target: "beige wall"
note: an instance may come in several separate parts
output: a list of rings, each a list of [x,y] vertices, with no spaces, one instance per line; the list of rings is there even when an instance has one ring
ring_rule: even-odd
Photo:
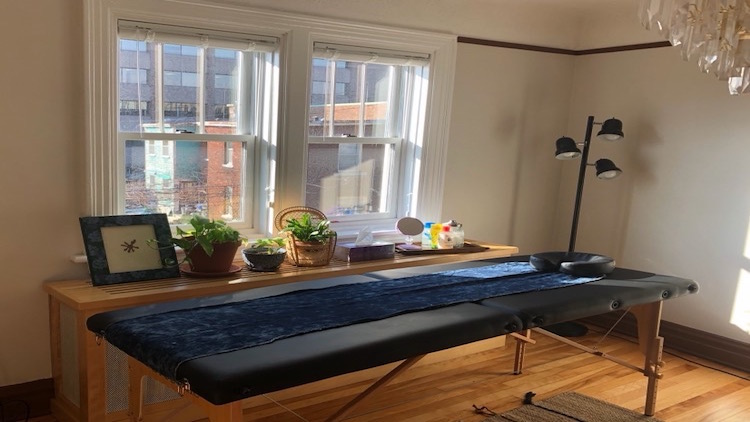
[[[749,122],[742,112],[750,98],[729,98],[724,85],[698,72],[665,49],[580,57],[537,53],[460,44],[459,48],[443,216],[464,220],[469,235],[519,245],[524,253],[565,247],[577,164],[558,162],[552,158],[555,138],[565,133],[580,139],[589,112],[602,118],[612,114],[624,119],[627,138],[622,144],[596,145],[591,155],[609,155],[626,171],[624,177],[605,184],[588,179],[579,244],[584,248],[614,255],[623,265],[696,278],[703,285],[701,294],[667,304],[666,317],[672,321],[748,342],[748,336],[727,323],[737,284],[738,273],[749,266],[743,252],[750,211],[747,177],[742,160],[749,155],[750,144],[743,137]],[[84,277],[86,266],[72,264],[67,257],[83,250],[77,218],[85,213],[84,182],[84,156],[82,0],[0,1],[1,36],[8,41],[6,57],[20,58],[0,65],[0,113],[5,131],[0,146],[0,180],[4,206],[0,208],[0,218],[6,222],[0,242],[4,266],[0,284],[0,331],[4,335],[0,355],[0,386],[50,377],[46,296],[41,289],[44,281]],[[600,41],[588,41],[589,33],[624,35],[607,41],[615,46],[651,37],[614,18],[615,32],[592,26],[584,33],[575,19],[536,18],[521,2],[477,0],[471,3],[441,0],[440,6],[423,11],[418,7],[437,0],[333,0],[321,1],[281,0],[233,1],[345,18],[367,17],[372,21],[506,41],[586,49]]]
[[[680,60],[678,49],[662,48],[649,50],[587,56],[576,59],[569,125],[582,140],[586,116],[591,113],[602,119],[616,114],[623,122],[626,138],[616,143],[594,141],[591,158],[610,157],[624,170],[623,177],[607,182],[587,178],[578,248],[611,254],[617,258],[620,265],[691,278],[699,282],[702,287],[698,295],[665,303],[665,319],[698,329],[750,343],[750,325],[745,325],[743,330],[730,322],[731,314],[744,312],[750,324],[750,297],[738,298],[741,278],[750,268],[746,246],[750,216],[750,177],[747,161],[750,156],[750,118],[750,96],[734,97],[728,95],[726,84],[698,71],[695,65]],[[561,190],[559,218],[568,225],[576,175],[566,171]]]
[[[319,16],[450,33],[460,36],[546,46],[576,50],[651,42],[659,39],[655,35],[639,28],[633,32],[633,24],[637,25],[636,10],[638,2],[634,0],[576,0],[578,6],[559,0],[326,0],[203,0],[209,3],[249,5],[254,7]]]
[[[517,245],[522,253],[531,253],[549,248],[559,181],[560,163],[554,159],[554,141],[566,124],[574,60],[573,56],[480,46],[460,43],[458,49],[451,124],[442,215],[443,219],[455,219],[464,224],[467,237]]]
[[[5,222],[0,237],[0,256],[2,260],[2,274],[0,278],[0,331],[2,338],[0,349],[0,386],[50,377],[47,299],[41,287],[44,281],[84,276],[86,269],[69,261],[70,255],[81,251],[81,237],[77,219],[83,213],[83,107],[82,8],[79,0],[0,1],[0,37],[6,41],[4,59],[0,69],[0,116],[3,132],[0,148],[0,190],[2,197],[0,220]]]

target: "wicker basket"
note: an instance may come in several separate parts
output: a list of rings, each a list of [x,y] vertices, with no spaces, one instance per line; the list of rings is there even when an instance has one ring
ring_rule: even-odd
[[[328,219],[323,212],[315,208],[302,206],[296,206],[283,209],[276,216],[274,220],[274,224],[277,231],[281,230],[286,227],[288,219],[297,219],[306,213],[311,215],[311,217],[321,220]]]
[[[305,242],[297,239],[289,232],[285,233],[286,238],[287,260],[293,265],[306,267],[315,266],[323,266],[328,265],[333,256],[335,249],[337,237],[335,236],[329,239],[327,243],[313,242]],[[306,213],[319,220],[327,220],[325,214],[319,210],[311,207],[299,206],[284,209],[277,214],[274,220],[274,224],[277,230],[281,230],[287,225],[287,221],[292,218],[297,219]]]
[[[322,266],[328,265],[334,254],[337,239],[335,235],[325,243],[315,242],[306,242],[298,240],[290,233],[287,233],[286,244],[287,242],[287,259],[294,265],[303,267]]]

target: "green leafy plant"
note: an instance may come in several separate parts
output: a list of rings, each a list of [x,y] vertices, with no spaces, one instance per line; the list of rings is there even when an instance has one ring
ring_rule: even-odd
[[[212,256],[214,249],[214,244],[229,243],[237,242],[247,240],[237,230],[227,225],[224,221],[210,219],[199,215],[195,215],[190,218],[189,223],[192,228],[185,230],[177,227],[176,231],[177,237],[171,238],[171,243],[181,248],[185,251],[186,255],[198,245],[205,251],[208,256]]]
[[[304,213],[298,218],[291,218],[287,220],[286,225],[281,231],[292,234],[297,240],[305,242],[314,242],[327,243],[332,237],[336,236],[336,232],[331,229],[329,220],[322,220],[314,218],[308,213]]]
[[[248,251],[259,254],[262,253],[272,254],[276,253],[285,246],[284,239],[281,237],[274,237],[272,238],[262,238],[255,240],[253,244],[246,249]]]

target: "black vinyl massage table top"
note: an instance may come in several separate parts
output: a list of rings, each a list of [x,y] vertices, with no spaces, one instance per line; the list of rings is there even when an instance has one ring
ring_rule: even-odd
[[[598,281],[556,289],[510,295],[487,299],[477,302],[481,305],[512,312],[522,320],[523,329],[535,328],[625,309],[633,306],[661,301],[697,292],[699,287],[695,281],[687,279],[616,267],[613,272]],[[429,266],[432,271],[442,271],[462,266],[475,266],[501,262],[529,260],[526,255],[489,260]],[[382,279],[388,279],[420,274],[427,270],[427,266],[380,271],[366,275]]]
[[[217,406],[249,397],[385,364],[529,328],[596,315],[638,304],[644,304],[677,297],[697,291],[697,284],[691,280],[617,268],[604,279],[581,285],[544,291],[511,295],[410,313],[379,320],[303,334],[266,344],[189,360],[179,365],[175,379],[189,382],[191,391]],[[379,271],[356,276],[346,276],[254,289],[232,294],[184,300],[105,312],[90,317],[87,321],[88,330],[101,334],[110,323],[138,316],[275,295],[297,289],[318,288],[341,284],[374,281],[503,262],[528,260],[528,256]]]

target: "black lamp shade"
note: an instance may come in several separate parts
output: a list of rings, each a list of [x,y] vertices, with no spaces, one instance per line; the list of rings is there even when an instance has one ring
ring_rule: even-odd
[[[575,141],[571,138],[567,137],[560,137],[556,142],[556,153],[555,155],[557,159],[565,160],[577,158],[581,155],[581,151],[577,146]]]
[[[622,122],[620,120],[613,118],[606,120],[602,125],[602,129],[598,132],[597,137],[604,140],[617,140],[624,137]]]
[[[601,179],[611,179],[619,176],[623,171],[617,167],[611,160],[607,159],[600,159],[595,162],[596,172],[596,176]]]

